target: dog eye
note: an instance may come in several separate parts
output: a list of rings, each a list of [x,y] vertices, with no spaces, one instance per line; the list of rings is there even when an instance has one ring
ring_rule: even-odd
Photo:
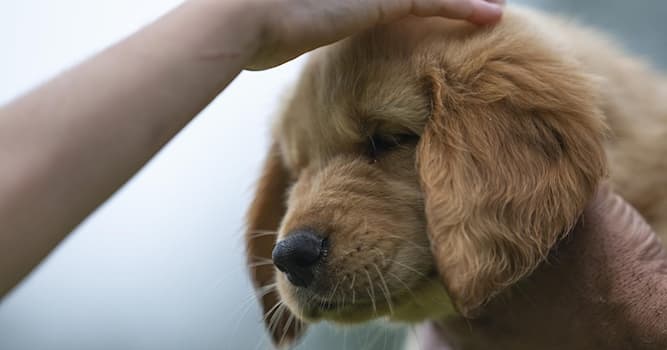
[[[403,144],[417,139],[418,137],[416,135],[408,134],[386,135],[380,135],[376,134],[369,137],[369,141],[367,146],[369,158],[374,162],[378,160],[379,157]]]

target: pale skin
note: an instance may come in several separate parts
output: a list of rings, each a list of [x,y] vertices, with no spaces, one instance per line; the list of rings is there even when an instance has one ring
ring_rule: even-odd
[[[386,22],[410,15],[447,17],[470,21],[481,25],[493,23],[501,18],[500,0],[346,0],[330,1],[308,0],[190,0],[144,29],[0,109],[0,299],[14,288],[64,237],[131,177],[244,69],[266,69],[280,64],[314,48],[331,43],[379,23]]]

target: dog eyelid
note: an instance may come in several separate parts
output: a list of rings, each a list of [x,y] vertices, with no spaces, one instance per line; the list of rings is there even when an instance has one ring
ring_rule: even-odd
[[[368,137],[367,153],[372,162],[375,163],[382,154],[392,150],[406,142],[416,139],[418,136],[410,134],[400,134],[384,136],[379,134],[375,134]]]

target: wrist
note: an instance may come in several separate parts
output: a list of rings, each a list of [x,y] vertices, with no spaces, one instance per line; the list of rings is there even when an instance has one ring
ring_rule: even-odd
[[[283,30],[281,24],[289,14],[286,10],[281,1],[273,0],[262,0],[258,1],[248,0],[243,5],[246,12],[251,12],[253,17],[252,22],[253,38],[251,54],[248,60],[244,66],[244,69],[253,70],[264,70],[278,65],[276,55],[279,51],[283,34]]]
[[[196,32],[192,41],[194,46],[191,51],[197,60],[217,63],[227,69],[231,66],[237,66],[239,70],[255,57],[257,53],[264,45],[267,25],[266,5],[253,0],[230,0],[226,1],[208,0],[190,0],[184,6],[183,12],[189,13],[190,20],[183,28],[193,28]]]

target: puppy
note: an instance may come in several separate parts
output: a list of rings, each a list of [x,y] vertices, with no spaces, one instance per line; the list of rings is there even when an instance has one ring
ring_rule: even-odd
[[[500,25],[484,28],[445,19],[410,18],[377,28],[314,52],[287,106],[275,124],[272,144],[248,217],[247,248],[250,271],[264,309],[267,325],[277,346],[291,343],[304,329],[305,324],[325,320],[341,323],[357,323],[380,317],[409,323],[442,318],[457,312],[473,318],[490,299],[529,274],[544,260],[550,249],[572,229],[601,180],[609,177],[616,190],[636,207],[660,233],[667,231],[667,82],[593,32],[530,10],[509,7]]]

